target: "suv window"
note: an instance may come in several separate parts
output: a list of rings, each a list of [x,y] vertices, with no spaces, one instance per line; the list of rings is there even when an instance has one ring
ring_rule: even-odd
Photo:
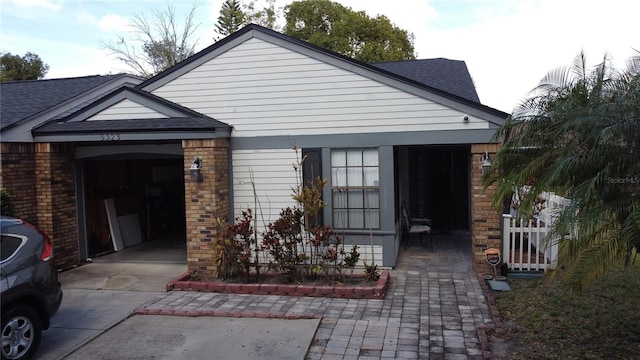
[[[1,240],[0,252],[1,256],[1,261],[4,261],[12,256],[19,249],[23,242],[23,238],[12,236],[6,235],[2,235]]]

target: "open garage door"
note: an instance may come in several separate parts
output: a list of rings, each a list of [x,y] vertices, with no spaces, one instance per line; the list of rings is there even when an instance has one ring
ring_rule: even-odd
[[[84,197],[87,238],[86,248],[89,257],[120,250],[144,242],[156,240],[181,242],[184,246],[185,237],[184,175],[182,157],[144,157],[137,154],[137,158],[117,159],[92,159],[83,161]]]

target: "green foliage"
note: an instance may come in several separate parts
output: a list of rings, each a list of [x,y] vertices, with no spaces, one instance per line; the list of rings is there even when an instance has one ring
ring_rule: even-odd
[[[178,29],[175,9],[172,5],[168,5],[166,11],[153,10],[153,16],[150,20],[142,14],[134,14],[131,23],[131,36],[128,40],[123,37],[119,37],[116,43],[101,43],[107,50],[131,69],[135,74],[145,78],[149,78],[166,69],[184,60],[195,53],[195,42],[189,40],[199,25],[193,24],[193,18],[197,8],[195,4],[185,18],[182,28]]]
[[[322,189],[326,184],[328,180],[318,177],[313,181],[309,181],[306,186],[295,188],[292,197],[298,204],[302,204],[304,216],[305,230],[312,231],[311,226],[313,219],[317,217],[320,212],[326,205],[322,199]]]
[[[344,267],[353,271],[354,268],[357,264],[360,258],[360,255],[357,249],[359,248],[357,245],[353,244],[351,249],[349,253],[345,254],[344,259]]]
[[[43,62],[41,58],[36,54],[28,51],[23,57],[6,52],[0,55],[0,82],[24,80],[36,80],[43,79],[49,69],[49,66]]]
[[[365,268],[365,277],[366,281],[370,282],[377,281],[380,277],[379,270],[376,264],[372,263],[373,264],[369,264],[365,262],[364,264]]]
[[[288,35],[366,63],[415,59],[413,40],[413,35],[391,23],[383,14],[371,19],[364,11],[357,12],[336,2],[328,0],[307,0],[303,1],[295,1],[284,8],[286,24],[282,32]]]
[[[277,31],[279,31],[278,27],[276,23],[279,15],[279,10],[275,6],[275,0],[266,0],[267,4],[268,5],[258,10],[255,5],[255,1],[250,1],[244,8],[245,19],[247,24],[252,23]]]
[[[227,36],[233,34],[246,24],[245,16],[240,3],[238,0],[226,0],[223,4],[215,27],[218,33],[222,36]]]
[[[8,216],[12,216],[12,217],[16,216],[15,213],[15,207],[13,202],[12,197],[8,190],[4,188],[0,188],[0,215]]]
[[[556,273],[578,292],[604,274],[615,264],[629,262],[635,250],[640,249],[640,166],[638,150],[640,145],[640,55],[630,59],[628,68],[622,71],[613,70],[607,58],[593,69],[586,68],[584,54],[579,54],[571,68],[560,68],[549,73],[541,82],[533,96],[521,105],[506,121],[496,135],[503,140],[503,146],[494,157],[492,169],[486,180],[497,185],[493,200],[497,207],[511,196],[513,189],[527,183],[531,185],[531,190],[522,197],[520,210],[524,216],[530,216],[538,194],[544,191],[552,191],[571,200],[571,204],[564,209],[555,223],[551,239],[558,239],[560,252],[558,266],[564,270]]]

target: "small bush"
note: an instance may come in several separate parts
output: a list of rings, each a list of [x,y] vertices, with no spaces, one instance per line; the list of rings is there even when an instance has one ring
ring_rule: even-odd
[[[248,281],[252,265],[251,258],[252,250],[255,245],[255,240],[253,236],[253,228],[251,224],[253,218],[251,209],[242,212],[241,216],[237,218],[235,224],[225,225],[222,219],[216,219],[216,228],[218,235],[214,247],[214,260],[216,264],[219,277],[225,279],[238,277],[242,277],[246,283]]]
[[[9,216],[15,216],[15,207],[13,202],[12,197],[8,190],[3,187],[0,191],[0,215]]]
[[[373,264],[367,264],[366,261],[364,265],[365,267],[365,278],[367,282],[371,282],[376,281],[380,278],[380,274],[377,265]]]

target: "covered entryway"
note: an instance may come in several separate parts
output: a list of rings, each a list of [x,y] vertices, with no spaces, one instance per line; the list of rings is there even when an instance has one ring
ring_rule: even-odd
[[[470,145],[433,146],[427,145],[419,146],[405,146],[396,148],[396,183],[398,184],[397,195],[401,202],[398,206],[405,206],[413,217],[427,218],[431,219],[434,232],[470,231]]]

